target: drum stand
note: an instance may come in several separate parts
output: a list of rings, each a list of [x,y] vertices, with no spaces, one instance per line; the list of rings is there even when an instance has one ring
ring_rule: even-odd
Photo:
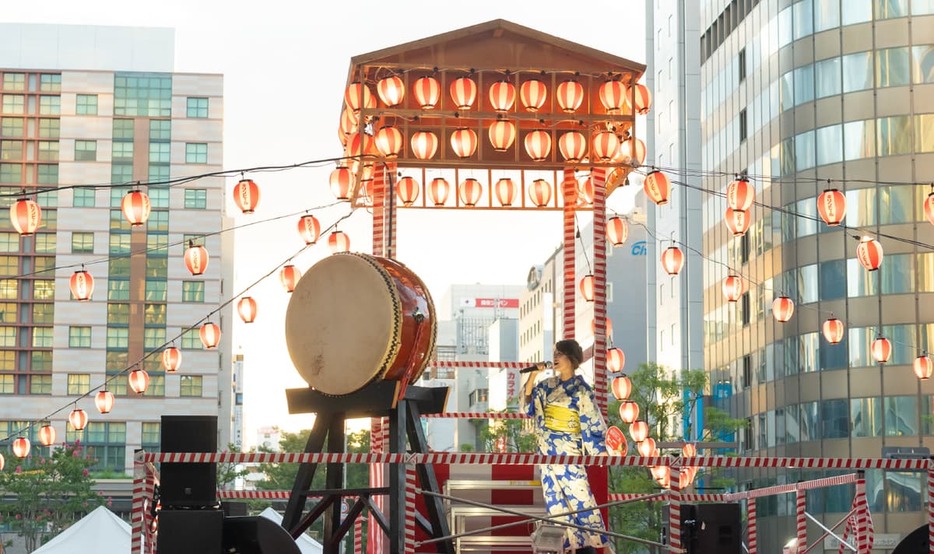
[[[290,413],[317,413],[305,449],[306,453],[330,452],[341,453],[345,450],[344,424],[346,419],[376,417],[389,417],[389,453],[407,453],[407,444],[412,452],[427,453],[428,447],[421,422],[421,414],[442,413],[449,389],[409,386],[400,391],[400,382],[379,380],[352,394],[338,397],[324,395],[312,389],[288,389],[286,393]],[[341,540],[365,507],[388,537],[390,554],[404,554],[405,494],[405,464],[389,464],[389,487],[350,489],[343,489],[344,468],[342,463],[326,463],[326,489],[314,491],[309,490],[318,464],[302,463],[299,468],[282,523],[294,538],[299,536],[320,517],[324,515],[323,550],[324,554],[337,554]],[[433,539],[451,535],[440,497],[424,495],[428,519],[416,512],[416,521]],[[420,488],[440,494],[433,466],[419,463],[416,467]],[[387,495],[388,518],[375,506],[372,496]],[[453,541],[447,540],[436,544],[439,552],[454,554]],[[341,518],[341,505],[345,496],[356,499],[346,516]],[[304,513],[308,496],[320,496],[321,500],[308,512]],[[380,531],[370,528],[370,536]],[[399,392],[404,394],[403,398],[396,400]]]

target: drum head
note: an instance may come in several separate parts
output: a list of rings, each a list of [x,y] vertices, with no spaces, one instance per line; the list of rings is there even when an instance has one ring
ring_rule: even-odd
[[[298,372],[310,386],[325,394],[342,395],[355,392],[383,373],[393,363],[400,347],[401,321],[400,299],[388,273],[368,256],[359,254],[335,254],[317,263],[301,278],[291,297],[286,314],[286,339],[289,353]]]

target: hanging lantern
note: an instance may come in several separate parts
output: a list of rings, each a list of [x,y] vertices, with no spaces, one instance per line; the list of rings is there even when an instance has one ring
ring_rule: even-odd
[[[509,207],[514,203],[518,194],[518,190],[515,184],[511,178],[505,177],[498,180],[494,186],[495,195],[502,206]]]
[[[592,138],[591,152],[593,156],[597,161],[604,162],[610,162],[617,156],[621,146],[619,138],[614,132],[607,130],[603,130],[594,134]]]
[[[749,217],[749,212],[741,210],[735,210],[731,208],[727,208],[724,217],[724,222],[734,237],[743,236],[748,230],[751,224],[751,217]]]
[[[580,292],[585,301],[590,302],[594,302],[595,290],[594,292],[595,282],[594,275],[588,274],[581,279],[579,283]]]
[[[506,112],[512,109],[515,102],[516,96],[515,86],[507,80],[503,80],[495,83],[489,87],[489,98],[492,108],[497,112]]]
[[[470,78],[465,76],[452,81],[450,87],[450,93],[455,105],[456,109],[461,110],[467,110],[471,109],[476,98],[477,90],[476,83]]]
[[[72,295],[77,301],[90,301],[94,288],[94,280],[91,274],[82,268],[81,270],[75,271],[70,279],[69,284]]]
[[[633,91],[634,97],[635,112],[640,115],[645,115],[650,111],[652,100],[651,93],[645,85],[641,84],[636,84]]]
[[[352,194],[353,176],[352,171],[347,167],[342,165],[335,168],[331,173],[329,179],[330,190],[338,200],[349,200]]]
[[[288,293],[293,292],[302,275],[300,270],[293,265],[289,264],[284,266],[280,271],[280,282]]]
[[[670,192],[670,182],[667,176],[659,170],[655,170],[646,175],[644,182],[644,190],[647,197],[655,203],[660,206],[668,203]]]
[[[69,421],[73,429],[78,431],[83,430],[86,426],[88,422],[88,415],[83,409],[75,408],[70,412],[69,417]]]
[[[611,390],[614,396],[618,400],[625,400],[629,398],[632,390],[632,384],[630,379],[627,375],[622,375],[614,378],[611,384]]]
[[[350,250],[350,240],[348,235],[340,230],[336,230],[329,235],[328,240],[328,244],[332,254],[347,252]]]
[[[607,370],[613,373],[617,373],[621,372],[625,364],[625,354],[620,348],[615,347],[607,349]],[[622,399],[624,398],[617,397],[617,399]]]
[[[346,145],[349,136],[357,132],[358,128],[358,120],[354,113],[346,108],[342,110],[340,121],[338,135],[342,145]]]
[[[144,394],[149,385],[150,378],[147,372],[144,369],[138,368],[131,371],[128,375],[128,384],[131,389],[134,392],[138,394]]]
[[[312,215],[303,215],[298,222],[298,231],[306,245],[310,245],[315,244],[319,237],[320,233],[320,222]]]
[[[31,446],[29,440],[24,437],[19,437],[13,441],[12,445],[12,449],[15,456],[19,458],[23,458],[27,457],[30,451]]]
[[[694,472],[697,468],[681,467],[679,474],[679,490],[683,490],[690,486],[693,480]],[[670,477],[670,469],[669,471],[669,479]]]
[[[618,216],[614,216],[607,221],[606,228],[607,238],[614,247],[618,247],[625,243],[628,238],[629,230],[628,222],[624,219]]]
[[[464,206],[473,207],[478,203],[482,195],[482,186],[478,180],[473,178],[466,178],[460,185],[458,188],[458,195],[461,202]]]
[[[189,247],[185,250],[184,258],[186,266],[190,273],[194,276],[202,275],[205,271],[209,262],[209,258],[207,250],[201,245],[194,245],[193,241],[189,240]]]
[[[638,441],[639,443],[637,449],[642,457],[653,457],[656,453],[656,443],[654,439],[646,436],[642,441]]]
[[[605,318],[605,336],[612,337],[613,333],[613,324],[611,318]],[[595,319],[592,319],[591,324],[591,335],[594,336],[596,335]]]
[[[670,246],[662,253],[661,260],[661,265],[668,275],[673,276],[678,275],[684,264],[684,256],[681,250],[676,246]]]
[[[377,132],[374,138],[375,147],[381,155],[388,159],[394,159],[398,157],[404,143],[404,139],[402,133],[396,127],[387,125],[380,128]]]
[[[259,188],[253,180],[249,179],[241,179],[235,186],[233,191],[234,201],[241,210],[243,214],[253,214],[261,196],[260,195]]]
[[[832,316],[825,321],[822,327],[822,333],[829,344],[837,344],[841,342],[843,338],[845,329],[843,322]]]
[[[873,359],[878,363],[883,364],[889,361],[892,350],[891,341],[879,335],[871,344],[871,352]]]
[[[434,157],[438,148],[438,137],[433,132],[425,131],[418,131],[413,134],[410,141],[413,155],[420,160],[428,160]]]
[[[174,373],[178,371],[182,362],[182,354],[180,350],[173,346],[171,346],[164,349],[161,357],[163,369],[169,373]]]
[[[504,152],[511,148],[517,135],[516,127],[514,123],[504,120],[497,120],[490,125],[488,133],[490,142],[494,150],[498,152]]]
[[[794,312],[794,303],[788,296],[781,295],[773,300],[772,307],[773,315],[776,321],[784,323],[790,320]]]
[[[11,223],[21,236],[29,236],[33,235],[39,226],[41,221],[41,209],[37,202],[24,197],[22,197],[10,206],[10,213]]]
[[[377,82],[376,90],[380,100],[388,107],[394,107],[402,103],[405,93],[405,88],[403,80],[399,77],[395,75],[391,75],[382,79]]]
[[[573,113],[581,106],[584,99],[584,90],[582,85],[578,82],[574,80],[567,80],[558,85],[555,96],[560,109],[566,113]]]
[[[0,471],[2,471],[5,465],[5,460],[2,454],[0,454]]]
[[[532,161],[539,162],[546,161],[550,155],[552,146],[552,142],[550,134],[546,131],[542,130],[535,130],[525,135],[524,142],[525,148]]]
[[[413,94],[417,103],[421,109],[425,110],[434,109],[437,105],[440,99],[440,84],[437,79],[430,76],[425,76],[416,80],[413,86]]]
[[[634,137],[631,137],[621,142],[619,150],[619,161],[634,166],[640,166],[644,163],[646,155],[646,148],[643,141]]]
[[[44,446],[50,446],[55,443],[56,436],[56,432],[53,426],[49,424],[46,424],[40,427],[38,434],[40,444]]]
[[[396,193],[399,200],[405,207],[411,207],[417,199],[419,194],[419,184],[412,176],[403,176],[396,184]]]
[[[627,105],[626,88],[619,80],[611,80],[602,84],[599,89],[599,98],[607,113],[610,114],[620,114],[625,106]]]
[[[926,380],[930,378],[934,372],[934,363],[929,356],[924,352],[913,361],[913,368],[916,375],[920,380]]]
[[[376,101],[371,92],[368,86],[359,82],[353,82],[346,88],[344,98],[346,104],[354,113],[359,112],[361,108],[368,109],[372,109],[376,107]]]
[[[695,444],[691,443],[685,443],[682,448],[682,457],[688,458],[697,457],[697,448]]]
[[[932,191],[926,198],[923,204],[923,210],[926,217],[929,222],[934,226],[934,185],[932,185]]]
[[[869,271],[875,271],[880,267],[883,259],[883,249],[880,242],[868,236],[863,236],[856,250],[856,256],[860,264]]]
[[[456,130],[452,133],[450,141],[453,153],[460,158],[469,158],[474,154],[478,145],[478,141],[476,133],[471,129],[465,128],[461,128]]]
[[[648,436],[648,432],[649,430],[647,422],[643,420],[635,420],[630,426],[629,430],[632,440],[637,443],[643,442]]]
[[[734,210],[748,211],[754,203],[756,193],[754,187],[745,177],[741,177],[728,184],[726,194],[727,206]]]
[[[529,197],[532,203],[537,207],[544,207],[548,205],[551,199],[552,192],[551,185],[549,182],[543,179],[535,179],[529,187]]]
[[[818,196],[817,202],[817,206],[819,214],[826,224],[830,226],[837,226],[841,223],[845,216],[846,208],[846,199],[844,194],[836,189],[827,189]]]
[[[150,200],[147,194],[139,190],[132,190],[125,195],[122,201],[122,211],[126,219],[132,227],[138,227],[145,224],[151,212],[151,205]]]
[[[207,322],[201,326],[199,333],[202,344],[207,349],[212,349],[217,347],[220,341],[221,335],[221,331],[220,327],[212,322]]]
[[[95,405],[101,414],[107,414],[112,410],[114,403],[114,396],[110,391],[103,389],[96,394],[95,399]]]
[[[531,79],[521,84],[520,91],[520,101],[528,112],[538,112],[544,105],[547,98],[547,87],[543,82],[537,79]]]
[[[724,280],[722,284],[722,289],[724,296],[728,302],[737,302],[741,297],[744,291],[744,284],[741,277],[734,275],[729,275]]]
[[[244,323],[250,323],[254,322],[257,314],[257,302],[251,297],[247,296],[240,299],[237,306],[238,312]]]
[[[621,402],[619,409],[619,414],[623,422],[631,424],[638,418],[639,412],[639,405],[635,402],[630,400],[626,400]]]
[[[587,150],[587,142],[583,133],[576,131],[570,131],[561,135],[558,140],[559,151],[565,160],[571,163],[579,163],[586,156]]]
[[[591,175],[589,174],[578,180],[578,189],[579,195],[584,203],[588,205],[593,204],[595,193],[595,188],[594,181]]]
[[[427,193],[429,198],[434,204],[436,206],[442,206],[446,204],[450,190],[450,186],[447,180],[441,177],[435,177],[431,182],[428,187]]]
[[[354,158],[361,158],[365,156],[376,156],[380,152],[377,150],[372,136],[366,133],[357,132],[352,135],[349,140],[346,151],[346,156]],[[359,161],[355,159],[355,163]]]

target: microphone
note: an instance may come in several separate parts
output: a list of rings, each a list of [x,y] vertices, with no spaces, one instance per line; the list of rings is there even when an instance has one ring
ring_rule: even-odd
[[[532,365],[534,366],[527,367],[519,370],[519,374],[524,374],[533,372],[540,369],[538,365]],[[544,362],[545,369],[551,369],[553,366],[553,362],[549,361]]]

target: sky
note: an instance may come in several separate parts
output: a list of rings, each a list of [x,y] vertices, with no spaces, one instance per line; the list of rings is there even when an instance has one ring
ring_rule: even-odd
[[[473,0],[461,6],[450,2],[357,0],[324,8],[328,3],[294,0],[162,0],[156,3],[121,0],[44,0],[41,10],[29,2],[6,2],[0,16],[2,22],[172,27],[176,33],[176,72],[224,74],[224,168],[229,170],[297,164],[341,155],[336,133],[350,57],[499,18],[645,64],[644,4],[643,0],[594,0],[581,4],[546,2]],[[561,242],[560,213],[493,215],[447,211],[401,210],[398,227],[398,259],[414,270],[427,284],[435,300],[442,296],[449,285],[466,283],[523,284],[529,267],[545,260]],[[288,357],[284,336],[284,317],[289,298],[280,285],[277,270],[270,278],[260,279],[302,248],[294,216],[236,230],[234,291],[240,292],[259,280],[249,293],[258,301],[258,319],[248,327],[237,319],[233,331],[233,351],[244,355],[245,443],[254,445],[256,428],[276,425],[291,432],[311,425],[311,417],[288,415],[284,389],[306,386]],[[261,188],[261,199],[255,215],[239,215],[231,200],[227,208],[237,225],[282,216],[334,203],[326,181],[333,165],[324,163],[318,167],[249,175]],[[350,235],[352,250],[369,251],[370,215],[359,209],[338,227]],[[291,262],[304,271],[329,253],[324,243],[302,252]],[[314,212],[325,228],[350,211],[346,203]],[[608,208],[626,212],[633,201],[630,191],[621,190],[608,199]]]

